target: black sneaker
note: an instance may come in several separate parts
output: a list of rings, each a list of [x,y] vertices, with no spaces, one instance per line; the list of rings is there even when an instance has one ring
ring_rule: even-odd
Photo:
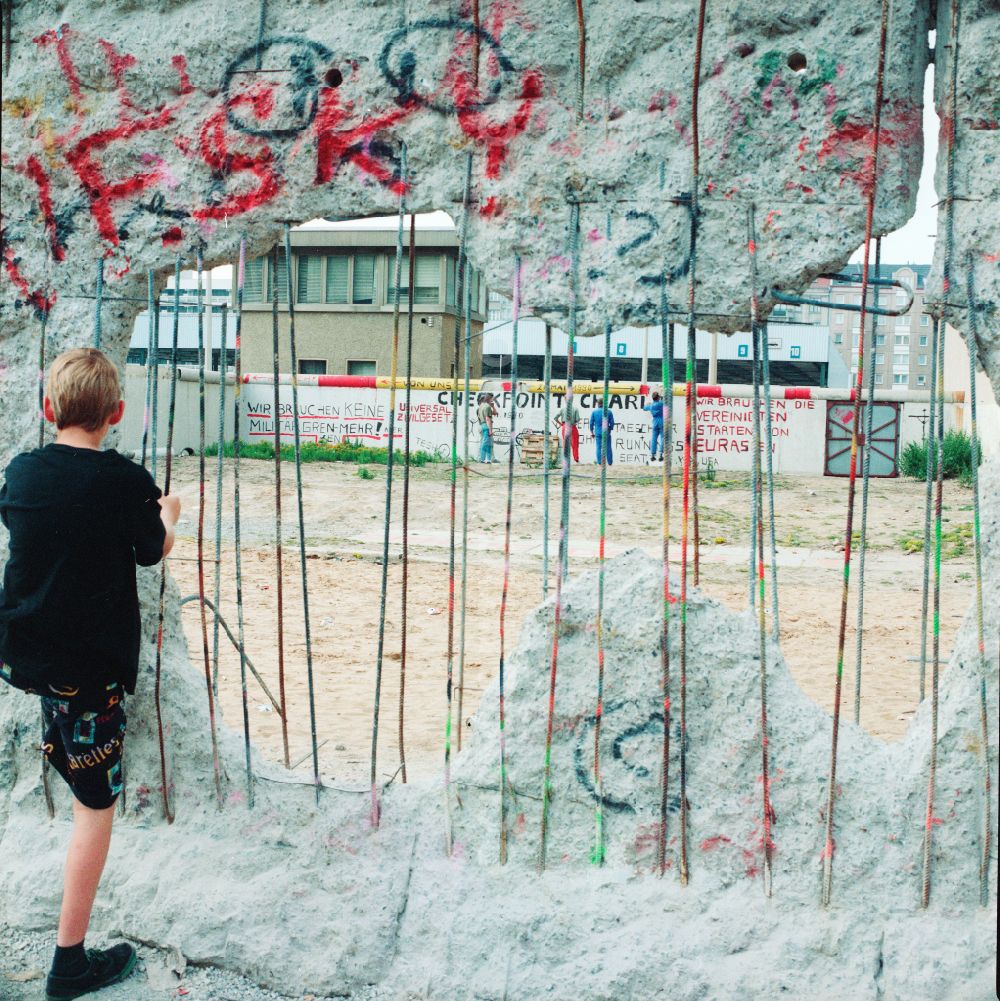
[[[107,950],[87,950],[89,966],[82,974],[72,977],[65,977],[49,974],[46,985],[46,1001],[70,1001],[121,981],[128,977],[134,970],[137,959],[135,949],[127,943],[120,943]]]

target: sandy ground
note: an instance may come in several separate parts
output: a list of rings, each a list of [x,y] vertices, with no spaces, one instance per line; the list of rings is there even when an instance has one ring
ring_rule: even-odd
[[[304,465],[304,502],[317,735],[321,771],[342,784],[364,786],[369,774],[377,654],[385,482],[385,467],[370,466],[374,479],[362,479],[355,464]],[[871,481],[861,720],[870,733],[891,741],[902,736],[918,701],[922,554],[904,552],[900,539],[908,531],[923,532],[924,484],[900,479]],[[824,709],[832,710],[841,594],[847,483],[844,479],[781,477],[776,492],[781,647],[796,680]],[[442,766],[447,715],[450,467],[437,465],[411,470],[404,743],[409,778],[434,775]],[[458,727],[458,680],[464,676],[463,719],[468,720],[498,667],[507,467],[477,467],[469,477],[469,532],[464,665],[460,656],[461,531],[456,568],[454,719]],[[241,466],[241,520],[246,651],[279,703],[273,463],[245,459]],[[700,490],[700,587],[735,611],[747,608],[749,488],[746,476],[723,474]],[[291,765],[307,773],[311,743],[293,464],[284,463],[282,506],[285,695],[288,707],[288,752]],[[516,645],[521,620],[542,598],[543,485],[540,474],[525,472],[515,480],[507,644]],[[402,475],[398,467],[394,485],[377,771],[384,782],[399,769]],[[635,547],[660,553],[661,493],[658,469],[610,471],[607,493],[607,556]],[[175,488],[185,509],[170,567],[184,595],[197,594],[198,459],[187,456],[175,462]],[[571,514],[570,572],[597,568],[599,483],[593,466],[574,468]],[[967,552],[943,562],[941,633],[943,663],[973,593],[972,558]],[[235,576],[232,461],[227,461],[223,485],[221,610],[234,632],[237,627]],[[280,715],[251,676],[248,702],[251,739],[275,761],[285,756]],[[243,728],[239,657],[223,634],[220,641],[220,701],[224,717],[234,727]],[[854,556],[842,712],[853,713],[857,561]],[[945,530],[971,521],[971,493],[949,481],[945,496]],[[208,459],[205,559],[214,559],[215,459]],[[201,621],[194,602],[183,611],[192,662],[202,664]],[[559,474],[551,474],[550,587],[554,589],[558,522]],[[680,489],[672,489],[671,538],[681,535]],[[214,593],[214,562],[206,563],[206,594]],[[459,472],[458,503],[461,514],[462,480]]]

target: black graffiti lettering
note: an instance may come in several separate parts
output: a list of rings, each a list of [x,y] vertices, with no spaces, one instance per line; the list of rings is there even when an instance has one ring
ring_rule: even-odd
[[[221,87],[227,109],[227,120],[234,129],[245,134],[268,139],[290,139],[298,135],[311,125],[317,113],[319,89],[323,85],[318,67],[334,59],[334,53],[324,45],[302,36],[282,35],[264,39],[259,46],[254,44],[242,50],[226,68]],[[250,115],[244,116],[236,105],[232,91],[234,79],[238,74],[253,73],[259,53],[262,61],[268,55],[268,70],[287,68],[289,76],[287,82],[288,106],[282,115],[280,108],[275,110],[272,117],[283,121],[284,125],[278,125],[273,121],[262,123]]]
[[[490,106],[500,98],[505,83],[504,76],[515,72],[515,68],[510,58],[503,51],[499,41],[494,35],[471,22],[458,18],[431,18],[401,27],[389,35],[378,58],[378,66],[384,78],[396,93],[396,100],[401,106],[413,102],[445,115],[461,112],[476,112]],[[418,89],[416,82],[419,77],[434,79],[428,72],[418,72],[418,51],[431,51],[434,47],[429,38],[414,42],[413,37],[422,33],[439,33],[446,32],[450,35],[464,34],[475,40],[494,57],[500,72],[490,79],[484,93],[479,93],[476,99],[462,94],[460,106],[441,90],[441,85],[426,93]]]
[[[593,766],[595,715],[588,716],[576,729],[577,741],[574,753],[575,774],[578,782],[594,800],[613,813],[637,813],[636,795],[628,796],[620,790],[619,779],[630,773],[633,778],[644,780],[640,785],[648,787],[650,809],[658,804],[658,790],[659,746],[663,734],[664,716],[659,710],[643,716],[644,711],[633,702],[619,701],[606,705],[602,715],[602,747],[610,740],[611,760],[603,769],[603,794],[599,796],[594,781]],[[675,814],[680,808],[679,795],[668,797],[668,809]],[[675,718],[672,722],[672,740],[680,741],[679,724]],[[644,762],[656,763],[653,770]]]
[[[646,222],[648,228],[629,242],[616,248],[617,256],[622,258],[649,242],[660,227],[658,222],[652,213],[629,210],[626,214],[626,220]]]

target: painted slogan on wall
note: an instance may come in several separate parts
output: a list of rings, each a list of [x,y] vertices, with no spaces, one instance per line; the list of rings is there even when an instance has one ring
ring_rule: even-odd
[[[299,427],[302,441],[336,443],[348,440],[382,448],[388,445],[389,390],[333,387],[299,386]],[[698,407],[699,458],[702,463],[724,470],[750,471],[753,451],[753,401],[733,398],[703,400]],[[810,400],[772,400],[772,450],[775,472],[822,474],[825,404]],[[413,390],[409,412],[411,448],[446,458],[450,456],[452,411],[451,391]],[[611,394],[608,403],[616,421],[611,440],[615,464],[648,464],[652,415],[643,409],[649,401],[645,396]],[[273,438],[273,386],[263,382],[244,385],[241,437],[246,442]],[[544,394],[522,391],[517,396],[516,460],[527,435],[545,429]],[[580,411],[580,459],[583,464],[595,461],[595,439],[589,428],[591,411],[600,404],[600,395],[584,394],[573,398]],[[511,446],[510,429],[512,394],[508,391],[497,397],[500,412],[494,422],[495,455],[504,461]],[[291,442],[294,434],[291,386],[282,386],[279,419],[280,434]],[[481,427],[476,417],[475,393],[470,400],[467,429],[470,457],[477,458]],[[395,447],[403,448],[407,415],[404,392],[398,391],[394,430]],[[550,406],[552,416],[564,402],[563,395],[553,393]],[[674,448],[678,457],[682,451],[682,441],[675,437]],[[461,421],[464,404],[461,392],[458,399]],[[460,429],[459,452],[464,456],[464,444]],[[676,399],[677,411],[680,415],[683,401]]]

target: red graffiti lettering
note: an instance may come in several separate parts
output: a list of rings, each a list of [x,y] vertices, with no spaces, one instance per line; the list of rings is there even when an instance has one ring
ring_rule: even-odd
[[[227,107],[221,107],[210,116],[200,130],[198,147],[204,161],[219,177],[250,173],[257,178],[258,184],[249,191],[229,193],[214,204],[201,207],[191,214],[198,220],[217,220],[249,211],[271,201],[281,191],[281,182],[275,168],[274,157],[269,147],[261,141],[260,148],[253,154],[231,150],[227,133]],[[231,103],[232,108],[247,104],[258,117],[268,117],[273,106],[270,88],[264,87],[262,92],[258,89],[238,96]]]
[[[38,188],[39,205],[42,211],[46,233],[48,237],[51,252],[54,260],[61,263],[65,258],[65,249],[59,242],[51,197],[51,191],[50,180],[41,163],[35,155],[30,155],[25,163],[24,167],[18,169],[32,180]]]
[[[71,34],[71,30],[67,24],[63,24],[57,29],[52,29],[36,37],[33,41],[40,46],[55,45],[56,55],[72,99],[74,113],[78,115],[83,114],[83,105],[80,78],[68,50],[68,40]]]

